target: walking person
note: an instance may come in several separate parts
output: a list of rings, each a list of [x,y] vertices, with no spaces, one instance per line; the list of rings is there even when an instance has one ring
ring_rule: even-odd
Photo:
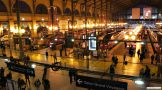
[[[27,54],[26,59],[26,65],[29,65],[30,58]]]
[[[34,83],[34,84],[37,89],[38,90],[39,90],[39,88],[41,84],[40,80],[38,78]]]
[[[151,58],[151,64],[153,64],[154,59],[154,55],[152,53]]]
[[[28,83],[30,87],[30,82],[29,75],[27,73],[25,74],[26,84]]]
[[[150,78],[151,77],[150,72],[150,68],[146,65],[145,73],[144,74],[146,78]]]
[[[46,59],[48,59],[48,51],[46,51],[45,54],[46,55]]]
[[[1,67],[0,72],[0,77],[4,77],[4,69],[5,68]]]
[[[140,49],[138,49],[137,54],[139,58],[140,56]]]
[[[26,84],[24,80],[22,78],[20,82],[22,83],[20,84],[21,86],[20,90],[25,90],[26,88]]]
[[[73,72],[71,68],[69,71],[70,84],[72,84],[73,80],[72,77],[73,79]]]
[[[141,67],[139,75],[141,77],[143,77],[145,72],[143,67],[142,69]]]
[[[44,71],[43,75],[42,80],[46,79],[47,71],[47,67],[45,65],[44,70]]]
[[[124,41],[125,49],[127,47],[127,43],[125,42]]]
[[[144,62],[143,61],[143,56],[144,55],[140,54],[140,63]]]
[[[12,75],[11,70],[6,76],[7,80],[9,80],[11,82],[12,86],[12,88],[14,88],[14,84],[12,80]],[[8,88],[8,84],[7,82],[7,86]]]
[[[110,67],[110,72],[109,72],[111,75],[111,80],[113,80],[113,74],[115,74],[115,68],[113,64],[111,64]]]
[[[155,57],[156,63],[157,66],[157,63],[160,63],[160,55],[158,54],[157,53]]]
[[[7,78],[3,76],[1,78],[1,85],[2,89],[0,90],[6,90],[6,88]]]
[[[116,67],[118,63],[118,58],[119,57],[115,56],[115,63],[114,61],[115,67]]]
[[[54,59],[54,63],[58,62],[57,61],[57,59],[56,52],[53,57]]]
[[[19,77],[17,83],[18,81],[18,90],[21,90],[21,79]]]
[[[44,90],[50,90],[50,83],[48,79],[44,79],[43,82]]]
[[[126,54],[124,54],[123,57],[123,62],[125,62],[126,58]]]

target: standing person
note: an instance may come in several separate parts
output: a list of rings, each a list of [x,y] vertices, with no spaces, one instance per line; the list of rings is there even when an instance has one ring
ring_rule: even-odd
[[[13,60],[13,56],[10,56],[10,61],[11,63],[15,63],[14,58]]]
[[[29,75],[27,73],[25,74],[26,84],[28,83],[30,87],[30,82]]]
[[[19,77],[17,83],[18,81],[18,90],[21,90],[21,79]]]
[[[11,81],[12,87],[13,88],[14,88],[14,84],[12,80],[12,75],[11,71],[7,74],[6,78]],[[8,82],[7,85],[8,87]]]
[[[1,67],[0,72],[0,77],[4,77],[4,69],[5,68]]]
[[[116,59],[114,54],[113,53],[112,60],[114,62],[115,62],[115,58]]]
[[[137,54],[139,58],[140,56],[140,49],[138,49]]]
[[[25,54],[23,58],[24,62],[24,65],[27,65],[27,56]]]
[[[22,78],[20,82],[21,82],[21,89],[19,90],[25,90],[26,88],[26,84],[24,80]]]
[[[156,66],[158,62],[159,64],[160,62],[160,55],[158,54],[157,53],[155,58],[156,62]]]
[[[153,64],[154,59],[154,55],[152,53],[151,58],[151,64]]]
[[[115,67],[118,63],[118,58],[119,57],[115,56],[115,63],[114,61],[115,65]]]
[[[150,68],[146,65],[145,73],[144,74],[146,78],[150,78]]]
[[[143,77],[145,72],[143,67],[142,69],[141,67],[139,75],[141,77]]]
[[[7,74],[6,78],[7,76],[7,79],[12,80],[12,75],[11,71]]]
[[[140,54],[140,63],[144,62],[143,61],[143,56],[144,55]]]
[[[46,51],[45,54],[46,55],[46,59],[48,59],[48,51]]]
[[[110,70],[111,80],[113,80],[113,74],[115,74],[115,69],[113,64],[110,65]]]
[[[72,84],[73,80],[72,81],[73,73],[72,69],[70,69],[69,72],[70,84]]]
[[[54,59],[54,63],[58,62],[57,61],[57,59],[56,52],[53,57]]]
[[[77,71],[74,67],[73,69],[73,73],[74,81],[76,81],[77,73]]]
[[[123,62],[125,62],[126,58],[126,54],[124,54],[123,57]]]
[[[124,41],[125,49],[127,47],[127,43],[125,42]]]
[[[6,87],[7,80],[6,77],[2,76],[1,78],[1,82],[2,90],[7,90],[5,89]]]
[[[39,90],[39,88],[41,84],[40,80],[38,78],[34,83],[34,84],[37,89],[38,90]]]
[[[26,59],[26,65],[29,65],[30,58],[27,54]]]
[[[43,75],[42,80],[46,79],[47,71],[47,67],[45,65],[44,70],[44,71]]]
[[[50,90],[50,84],[48,79],[44,79],[43,82],[44,90]]]

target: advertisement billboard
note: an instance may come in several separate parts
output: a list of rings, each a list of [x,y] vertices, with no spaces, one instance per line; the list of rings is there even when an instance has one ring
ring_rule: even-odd
[[[89,37],[89,41],[88,46],[89,44],[89,50],[96,50],[96,37]]]
[[[140,19],[140,8],[132,8],[132,19]]]
[[[152,8],[143,8],[143,15],[144,19],[151,19],[152,17]]]

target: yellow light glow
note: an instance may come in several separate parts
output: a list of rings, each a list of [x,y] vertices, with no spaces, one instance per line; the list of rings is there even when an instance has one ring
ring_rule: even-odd
[[[71,29],[72,27],[70,24],[69,28]]]
[[[130,38],[126,35],[125,38],[126,39]]]
[[[14,27],[11,27],[10,30],[10,32],[14,32],[15,28],[14,30]]]
[[[132,35],[132,32],[129,32],[130,35]]]
[[[25,33],[25,29],[21,29],[20,32],[21,33]]]
[[[16,29],[12,32],[17,33],[18,33],[18,29]]]
[[[51,31],[52,30],[52,26],[48,27],[49,30]]]
[[[54,30],[58,30],[58,27],[54,27]]]
[[[35,31],[38,27],[37,25],[34,25],[34,26]]]
[[[131,39],[134,40],[137,38],[135,36],[131,36]]]

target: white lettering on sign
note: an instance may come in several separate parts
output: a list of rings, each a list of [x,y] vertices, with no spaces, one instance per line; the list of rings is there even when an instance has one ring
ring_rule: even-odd
[[[161,87],[146,87],[147,90],[161,90]]]

